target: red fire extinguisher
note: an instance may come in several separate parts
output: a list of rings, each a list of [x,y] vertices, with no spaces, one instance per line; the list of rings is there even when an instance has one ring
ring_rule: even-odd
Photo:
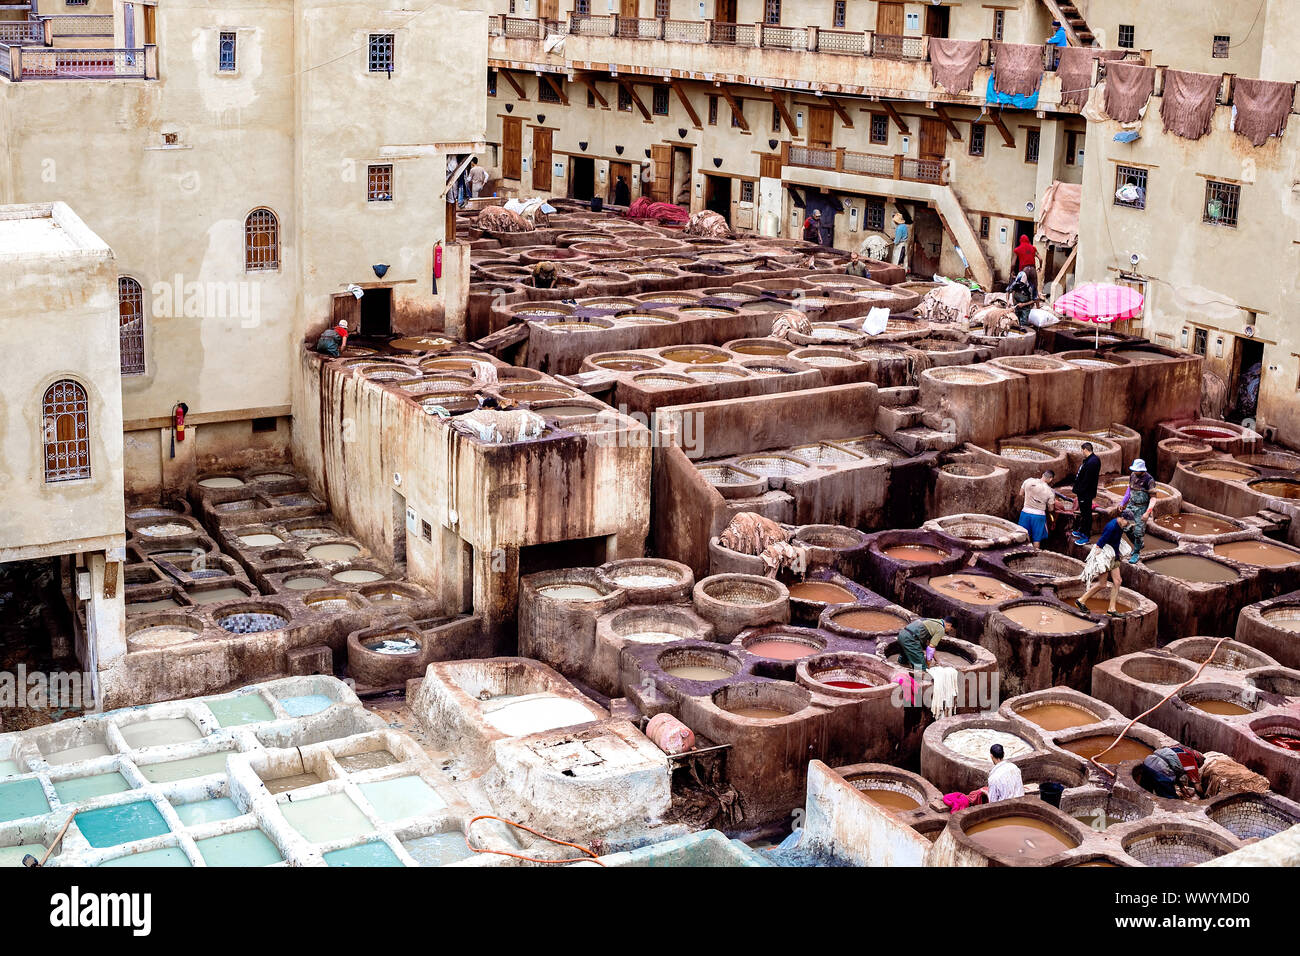
[[[442,277],[443,249],[441,241],[438,241],[435,246],[433,272],[435,280]]]
[[[185,417],[188,412],[188,404],[181,402],[177,402],[173,408],[173,418],[174,422],[172,439],[170,451],[170,457],[175,458],[175,446],[176,442],[183,442],[185,438]]]

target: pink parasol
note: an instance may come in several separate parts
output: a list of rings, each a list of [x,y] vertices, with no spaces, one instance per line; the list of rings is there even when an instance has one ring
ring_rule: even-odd
[[[1098,283],[1090,283],[1078,286],[1058,299],[1054,304],[1055,309],[1068,317],[1081,321],[1095,323],[1110,323],[1135,317],[1141,314],[1144,302],[1144,296],[1132,287]]]

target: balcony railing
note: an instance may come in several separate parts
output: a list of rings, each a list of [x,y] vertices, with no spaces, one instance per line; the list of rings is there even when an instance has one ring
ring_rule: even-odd
[[[674,20],[669,19],[663,21],[663,39],[676,42],[703,43],[708,43],[710,39],[710,26],[709,21]]]
[[[923,36],[907,36],[872,34],[872,55],[884,58],[924,60],[928,57],[927,38]]]
[[[73,14],[46,16],[39,18],[50,23],[52,37],[111,37],[114,33],[114,19],[112,15]]]
[[[5,45],[0,47],[0,73],[14,81],[63,79],[157,79],[157,48],[153,46],[137,49],[69,49]]]
[[[0,21],[0,43],[8,45],[19,45],[44,42],[44,28],[39,20],[27,20],[23,21]]]
[[[787,142],[782,144],[781,165],[871,176],[896,180],[946,185],[946,166],[944,160],[914,159],[902,156],[854,151],[845,149],[807,146]]]

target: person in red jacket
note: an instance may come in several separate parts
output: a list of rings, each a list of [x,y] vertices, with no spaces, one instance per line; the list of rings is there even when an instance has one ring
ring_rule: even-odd
[[[1042,257],[1027,234],[1022,234],[1018,244],[1013,250],[1019,272],[1024,271],[1031,287],[1032,295],[1037,296],[1039,284],[1038,283],[1037,264]]]
[[[811,215],[806,218],[803,225],[803,237],[804,241],[819,244],[824,244],[824,238],[822,228],[822,219],[820,210],[814,210]]]

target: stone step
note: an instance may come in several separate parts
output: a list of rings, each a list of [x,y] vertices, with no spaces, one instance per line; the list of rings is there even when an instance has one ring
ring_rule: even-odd
[[[921,407],[914,405],[906,405],[894,407],[882,406],[877,409],[876,430],[883,435],[890,436],[899,431],[911,428],[920,424],[924,411]]]
[[[945,451],[955,446],[955,442],[948,433],[941,432],[924,426],[917,426],[900,430],[892,435],[892,440],[910,454],[915,455],[925,451]]]

